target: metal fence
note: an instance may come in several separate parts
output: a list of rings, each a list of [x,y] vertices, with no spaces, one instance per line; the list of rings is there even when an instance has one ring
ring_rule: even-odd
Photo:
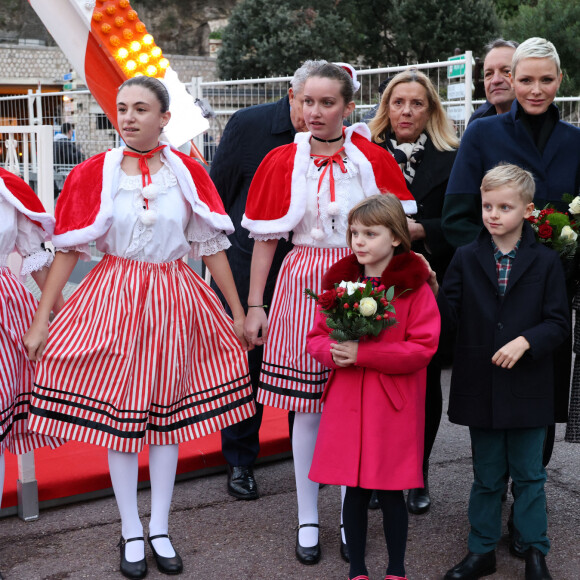
[[[119,145],[119,136],[88,90],[64,92],[30,92],[26,95],[0,97],[0,126],[18,127],[23,125],[36,126],[45,125],[52,126],[56,135],[64,121],[72,123],[75,129],[75,141],[85,158]],[[482,101],[471,101],[472,63],[471,53],[467,51],[466,56],[450,61],[361,70],[356,71],[362,88],[355,94],[356,108],[349,121],[354,122],[360,121],[379,101],[378,89],[381,83],[395,74],[412,66],[427,74],[436,88],[444,106],[455,125],[459,137],[465,129],[465,120]],[[226,124],[235,111],[248,106],[275,101],[287,94],[291,77],[284,77],[207,82],[198,77],[186,84],[193,97],[207,99],[216,114],[210,121],[209,131],[195,140],[198,147],[210,164]],[[33,141],[26,142],[24,134],[16,131],[8,138],[5,133],[0,132],[0,164],[5,167],[14,167],[26,178],[25,172],[29,171],[33,176],[38,172]],[[580,127],[580,97],[556,98],[564,120]],[[449,78],[449,66],[466,68],[462,77]],[[66,175],[71,166],[56,165],[55,172],[57,181]],[[449,87],[459,88],[463,82],[464,88],[457,99],[448,99]]]

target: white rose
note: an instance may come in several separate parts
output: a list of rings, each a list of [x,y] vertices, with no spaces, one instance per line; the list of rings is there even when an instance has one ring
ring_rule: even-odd
[[[577,239],[578,235],[570,226],[564,226],[562,229],[560,237],[566,241],[571,242],[575,241]]]
[[[569,205],[569,209],[570,213],[575,214],[580,214],[580,196],[576,196]]]
[[[376,313],[377,309],[377,303],[373,298],[369,297],[364,297],[361,301],[359,305],[359,310],[362,315],[366,317],[372,316]]]
[[[346,283],[347,294],[349,295],[353,295],[356,290],[358,286],[357,284],[349,281],[349,282]]]

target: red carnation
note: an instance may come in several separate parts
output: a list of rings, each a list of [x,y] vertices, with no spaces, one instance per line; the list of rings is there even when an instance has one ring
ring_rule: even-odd
[[[344,309],[348,309],[349,308],[349,304],[347,303],[346,303],[343,305]]]
[[[328,310],[334,307],[336,302],[337,294],[336,290],[332,289],[321,294],[318,299],[318,303],[323,310]]]
[[[555,213],[555,209],[551,208],[543,209],[544,215],[547,215]]]
[[[549,225],[545,223],[546,224],[541,224],[538,229],[538,234],[540,238],[544,239],[548,239],[552,236],[553,230],[553,228]]]

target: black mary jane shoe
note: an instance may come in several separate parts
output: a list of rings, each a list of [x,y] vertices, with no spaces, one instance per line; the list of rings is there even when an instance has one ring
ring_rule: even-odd
[[[169,575],[176,575],[182,573],[183,567],[182,559],[174,548],[175,556],[171,557],[164,557],[158,554],[153,544],[153,540],[160,538],[168,538],[171,542],[171,540],[168,534],[159,534],[152,536],[148,536],[148,541],[154,556],[158,570],[162,573]]]
[[[140,541],[144,542],[144,537],[138,537],[130,538],[126,540],[121,536],[118,546],[120,549],[120,572],[127,578],[134,580],[138,580],[144,578],[147,573],[147,564],[145,558],[135,562],[130,562],[126,560],[125,553],[125,547],[127,543],[134,541]]]
[[[312,565],[318,563],[321,557],[320,540],[314,547],[303,547],[299,542],[299,532],[301,528],[308,527],[314,527],[319,528],[319,524],[306,523],[308,524],[302,524],[297,527],[296,547],[295,551],[297,559],[304,565]]]
[[[495,550],[482,554],[477,554],[472,552],[468,552],[467,556],[458,564],[448,571],[443,580],[476,580],[482,577],[490,575],[496,572],[496,559]]]
[[[544,554],[534,547],[530,547],[526,552],[525,559],[525,580],[552,580],[552,577],[549,572],[546,563]]]
[[[350,563],[348,548],[347,544],[343,541],[342,536],[342,531],[344,527],[344,524],[340,524],[340,555],[343,560],[348,563]]]

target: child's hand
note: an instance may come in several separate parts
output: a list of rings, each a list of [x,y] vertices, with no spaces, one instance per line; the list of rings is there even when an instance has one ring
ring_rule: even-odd
[[[502,368],[511,369],[515,364],[530,347],[529,343],[523,336],[519,336],[502,347],[492,356],[492,363]]]
[[[356,364],[359,342],[351,341],[346,341],[348,342],[336,343],[331,344],[331,355],[335,364],[340,367],[346,367]]]
[[[34,321],[22,338],[29,360],[34,361],[40,361],[48,339],[48,324],[45,324]]]

